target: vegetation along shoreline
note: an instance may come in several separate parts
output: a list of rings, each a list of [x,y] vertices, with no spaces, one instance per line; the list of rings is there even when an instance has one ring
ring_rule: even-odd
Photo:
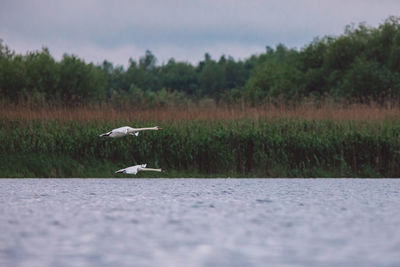
[[[192,110],[175,116],[175,120],[168,120],[168,110],[164,110],[164,118],[156,111],[142,111],[132,115],[132,111],[119,112],[120,121],[105,117],[97,117],[100,112],[91,109],[76,115],[76,119],[62,119],[63,111],[66,117],[71,114],[66,110],[58,112],[49,112],[48,117],[42,115],[39,120],[34,114],[21,113],[19,118],[15,113],[0,117],[0,136],[1,140],[0,167],[0,177],[126,177],[114,173],[115,170],[131,165],[147,163],[156,168],[167,169],[166,173],[139,173],[137,177],[393,177],[400,177],[400,131],[399,108],[383,109],[378,113],[375,108],[336,109],[337,113],[342,115],[328,119],[318,117],[324,108],[308,108],[304,107],[295,112],[281,117],[272,116],[274,109],[258,109],[258,119],[252,114],[230,113],[221,108],[222,115],[218,113],[218,107],[208,112]],[[144,132],[139,137],[133,136],[106,140],[98,135],[121,125],[147,126],[156,124],[154,118],[158,118],[157,122],[164,130],[150,133]],[[184,119],[192,113],[204,119]],[[130,116],[142,119],[131,121]]]
[[[148,51],[137,61],[131,59],[127,68],[105,61],[100,64],[88,63],[74,55],[65,54],[61,60],[55,60],[47,48],[22,55],[15,53],[0,39],[0,177],[126,177],[113,171],[129,166],[147,164],[154,168],[168,171],[160,173],[140,172],[137,177],[400,177],[400,30],[400,17],[391,16],[376,28],[363,24],[347,26],[342,35],[318,37],[300,49],[287,48],[283,43],[273,47],[266,46],[265,52],[238,61],[226,55],[215,60],[208,54],[196,65],[171,59],[165,63],[159,64],[155,55]],[[132,135],[116,140],[105,140],[98,136],[121,126],[139,127],[159,126],[165,130],[150,133],[142,132],[139,137]]]

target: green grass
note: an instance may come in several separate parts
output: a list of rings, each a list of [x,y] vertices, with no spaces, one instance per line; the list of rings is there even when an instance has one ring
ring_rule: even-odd
[[[114,170],[137,164],[147,163],[149,167],[167,169],[166,173],[144,172],[132,177],[325,177],[400,177],[400,144],[399,139],[400,121],[369,122],[365,121],[302,120],[298,119],[255,120],[243,119],[224,121],[189,121],[168,123],[136,122],[136,127],[159,125],[165,130],[143,132],[137,137],[128,137],[117,139],[100,138],[98,134],[123,125],[132,125],[127,121],[110,122],[92,121],[88,123],[75,121],[62,122],[57,120],[36,120],[27,122],[22,120],[0,119],[0,177],[128,177],[114,174]]]

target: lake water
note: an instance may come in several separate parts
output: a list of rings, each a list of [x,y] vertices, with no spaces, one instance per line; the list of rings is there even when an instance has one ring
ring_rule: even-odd
[[[392,179],[133,179],[0,179],[0,266],[55,266],[59,267],[88,266],[400,266],[400,180]]]

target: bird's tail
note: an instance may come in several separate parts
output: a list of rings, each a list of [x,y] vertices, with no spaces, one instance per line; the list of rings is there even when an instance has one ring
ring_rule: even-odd
[[[108,137],[111,133],[112,132],[109,132],[101,134],[100,133],[99,137]]]

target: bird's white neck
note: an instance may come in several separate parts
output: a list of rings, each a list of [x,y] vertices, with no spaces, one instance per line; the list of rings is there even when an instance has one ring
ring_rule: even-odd
[[[159,130],[159,128],[157,127],[146,127],[144,128],[132,128],[131,127],[130,132],[135,132],[149,130]]]
[[[140,168],[140,171],[151,171],[162,172],[162,169],[148,168]]]

